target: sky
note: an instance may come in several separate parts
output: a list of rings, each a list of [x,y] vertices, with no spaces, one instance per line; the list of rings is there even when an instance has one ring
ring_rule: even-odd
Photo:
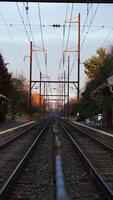
[[[39,71],[41,70],[43,76],[48,75],[51,80],[55,80],[63,74],[63,66],[59,67],[59,63],[62,55],[63,37],[64,35],[64,51],[66,48],[67,41],[69,30],[69,23],[66,23],[65,32],[65,36],[63,26],[59,28],[55,28],[49,25],[58,24],[63,25],[66,15],[67,3],[61,4],[40,3],[40,9],[41,19],[43,35],[44,47],[47,51],[47,75],[46,72],[46,67],[44,61],[44,56],[43,52],[35,51],[39,47],[43,47],[42,43],[40,27],[39,15],[38,4],[34,3],[28,3],[28,15],[26,13],[25,4],[21,3],[6,3],[0,2],[0,52],[3,56],[6,63],[10,63],[7,66],[9,71],[13,73],[17,73],[21,71],[25,74],[26,78],[29,79],[29,42],[28,35],[31,41],[34,39],[35,46],[36,45],[33,58],[33,67],[32,80],[39,80]],[[113,4],[77,4],[77,3],[73,5],[73,13],[72,10],[72,4],[68,4],[67,21],[69,22],[72,11],[72,18],[75,23],[77,20],[78,14],[80,11],[81,21],[81,44],[83,43],[81,50],[80,80],[80,85],[81,91],[85,87],[86,77],[84,71],[84,67],[83,62],[87,59],[92,55],[96,53],[96,49],[100,47],[109,48],[109,45],[112,45],[113,41],[113,21],[111,20],[113,16]],[[73,48],[77,51],[77,23],[71,24],[68,46],[68,48]],[[78,57],[75,53],[70,53],[70,80],[77,80],[77,60],[76,58],[73,66],[73,59]],[[73,85],[70,85],[70,95],[75,96],[76,92]],[[56,85],[51,85],[51,90],[54,94]],[[29,17],[30,25],[31,23],[32,35],[31,33],[27,15]],[[67,76],[67,61],[64,67]],[[84,25],[87,16],[87,20],[85,26]],[[67,53],[65,58],[67,59],[68,53]],[[35,61],[35,57],[37,57],[37,62]],[[25,55],[26,57],[24,61]]]

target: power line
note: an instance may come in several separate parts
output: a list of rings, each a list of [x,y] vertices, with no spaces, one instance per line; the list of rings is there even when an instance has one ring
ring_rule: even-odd
[[[72,66],[71,66],[69,74],[71,74],[73,70],[76,58],[77,54],[75,54],[72,64]]]
[[[90,29],[92,25],[94,19],[96,15],[99,5],[100,4],[98,4],[93,15],[88,28],[86,32],[85,36],[82,42],[81,47],[82,48],[86,40]]]
[[[29,27],[31,34],[31,35],[33,42],[34,48],[33,46],[34,50],[33,52],[35,60],[38,68],[39,72],[41,72],[41,70],[39,62],[38,56],[35,50],[36,50],[35,47],[35,43],[33,34],[31,25],[28,11],[28,7],[25,6],[25,2],[24,4],[25,10],[27,7],[27,12],[26,13],[28,21]]]
[[[59,64],[59,68],[62,66],[60,66],[61,64],[62,57],[63,53],[64,47],[65,33],[65,30],[63,34],[63,38],[62,49],[61,56]],[[67,21],[67,18],[69,5],[68,2],[66,8],[65,21]],[[64,28],[65,28],[65,27],[64,26]],[[61,69],[59,69],[59,70],[60,70]]]
[[[17,7],[21,20],[25,30],[29,43],[30,43],[30,38],[25,24],[23,18],[19,7],[17,1],[16,3]],[[39,62],[36,58],[35,56],[35,60],[37,64],[37,66],[40,72]],[[29,25],[31,34],[32,33],[31,30],[32,32],[31,28],[30,24]],[[25,6],[25,5],[24,4],[24,6]],[[32,35],[32,36],[33,36],[34,35]],[[33,41],[34,43],[34,40]],[[36,52],[35,51],[35,53],[36,53]],[[34,53],[34,55],[35,55],[35,54]]]
[[[28,40],[30,43],[30,38],[26,28],[26,26],[23,19],[20,9],[17,2],[16,3],[17,7],[21,20],[25,30]]]
[[[81,39],[83,34],[83,33],[86,26],[86,25],[90,11],[90,10],[92,6],[92,4],[91,4],[87,12],[87,13],[84,23],[81,34]]]
[[[66,49],[65,53],[63,57],[63,63],[64,61],[63,66],[63,71],[64,69],[64,68],[66,60],[67,51],[68,47],[70,34],[71,28],[71,22],[73,14],[74,4],[72,4],[70,18],[69,27],[68,32],[66,45]],[[67,10],[66,12],[66,17],[67,15]],[[66,21],[67,21],[67,20],[66,19]],[[63,45],[64,47],[64,44]],[[60,68],[59,67],[59,69],[60,69]],[[60,71],[59,72],[60,74]]]
[[[86,40],[88,34],[93,22],[95,16],[97,12],[97,10],[99,6],[99,4],[98,4],[93,15],[93,17],[92,17],[89,25],[84,38],[81,45],[80,50],[82,48]],[[92,3],[89,9],[88,8],[87,16],[86,16],[82,31],[81,36],[82,37],[86,24],[86,22],[87,22],[91,7],[92,7]],[[75,54],[72,64],[70,71],[70,74],[73,70],[76,59],[76,54]]]
[[[61,57],[59,63],[59,75],[60,73],[61,66],[62,60],[62,55],[65,55],[63,54],[64,48],[65,35],[65,31],[67,30],[63,30],[63,40],[62,44]],[[67,21],[68,10],[69,8],[69,4],[67,3],[66,7],[66,11],[64,21]],[[57,84],[57,93],[59,93],[60,84]],[[63,62],[63,66],[64,68],[64,64]],[[65,29],[65,26],[64,27]],[[64,58],[63,57],[63,59],[64,59]]]
[[[107,35],[103,43],[102,44],[103,47],[110,36],[113,30],[113,28],[112,28]]]
[[[62,27],[64,27],[64,24],[59,24],[55,23],[57,24],[42,24],[42,27],[49,27],[47,26],[52,27],[56,26],[56,28],[59,27],[57,28]],[[113,25],[92,25],[93,28],[112,28],[113,26]],[[6,25],[12,27],[16,28],[16,26],[19,27],[24,25],[20,23],[6,23]],[[32,24],[31,22],[31,27],[39,27],[40,29],[40,24]],[[87,27],[90,25],[83,25],[85,24],[81,25],[82,28],[84,26]],[[4,26],[4,23],[0,23],[0,26]],[[27,22],[26,24],[24,21],[26,27],[29,26]],[[66,25],[69,26],[71,25]]]
[[[38,2],[38,7],[39,19],[40,25],[41,37],[42,41],[43,53],[45,62],[46,74],[47,76],[48,74],[46,62],[46,56],[44,52],[45,49],[44,44],[43,32],[42,27],[41,13],[40,8],[40,4]]]
[[[71,27],[71,20],[70,21],[70,26],[69,27],[67,40],[66,47],[66,52],[64,56],[64,66],[65,64],[66,56],[68,47],[69,39]],[[73,12],[74,4],[72,4],[71,13],[70,19],[73,19],[72,18]]]

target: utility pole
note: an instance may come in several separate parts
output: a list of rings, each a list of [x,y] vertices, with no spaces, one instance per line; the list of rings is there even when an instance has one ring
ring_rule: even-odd
[[[62,110],[62,116],[63,114],[63,106],[64,102],[62,101],[64,101],[63,94],[63,82],[61,84],[61,98]],[[63,81],[63,75],[61,77],[61,81]]]
[[[78,19],[78,88],[77,95],[78,101],[79,103],[80,95],[80,14],[79,12]]]
[[[68,89],[67,87],[68,91],[67,90],[68,95],[66,96],[68,96],[67,109],[67,117],[69,117],[69,76],[70,64],[70,56],[68,54],[68,87],[67,85]]]
[[[40,100],[39,101],[40,113],[41,115],[41,85],[42,73],[40,71]]]
[[[64,118],[65,116],[65,70],[64,72]]]
[[[31,88],[32,74],[32,41],[30,41],[30,73],[29,86],[29,120],[31,120],[32,115],[31,106],[32,106],[31,103],[32,103],[31,100],[32,102],[31,97]]]
[[[44,93],[43,106],[43,114],[45,111],[45,81],[44,83]]]
[[[71,53],[76,52],[77,52],[78,57],[77,61],[78,60],[77,75],[77,87],[78,85],[77,90],[77,98],[79,103],[80,93],[80,12],[78,15],[78,20],[77,21],[72,19],[68,20],[70,21],[65,21],[65,23],[70,23],[68,24],[74,23],[78,23],[78,41],[77,50],[73,49],[74,48],[67,49],[63,52],[71,52],[69,53],[73,52]]]

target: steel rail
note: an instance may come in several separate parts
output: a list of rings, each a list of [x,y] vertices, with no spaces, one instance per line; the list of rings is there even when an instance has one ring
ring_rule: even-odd
[[[0,146],[0,151],[8,145],[13,142],[17,139],[25,134],[29,131],[37,126],[42,124],[44,121],[43,119],[42,121],[41,121],[37,123],[36,123],[30,127],[18,134],[11,138],[7,140],[2,144]]]
[[[69,124],[71,123],[63,120],[63,122],[67,124],[73,128],[81,132],[79,133],[85,135],[91,139],[96,143],[101,146],[105,149],[111,151],[113,154],[113,148],[112,147],[108,145],[103,142],[100,141],[94,137],[90,135],[85,132],[84,132],[81,130],[77,128],[72,124]]]
[[[37,146],[37,143],[44,132],[48,126],[49,125],[49,121],[47,121],[45,125],[37,137],[31,145],[30,147],[20,161],[16,167],[10,175],[3,185],[0,190],[0,200],[2,200],[6,197],[5,196],[10,188],[11,186],[14,182],[16,178],[19,174],[21,171],[22,170],[24,169],[26,163],[32,154],[34,150]]]
[[[74,146],[77,150],[80,156],[87,167],[89,172],[90,170],[95,176],[103,192],[106,196],[108,199],[108,200],[112,200],[113,198],[113,191],[104,180],[103,178],[98,172],[90,161],[83,152],[81,148],[79,146],[75,141],[73,138],[64,126],[65,125],[62,125],[60,121],[58,122],[59,124],[68,136],[70,140]]]

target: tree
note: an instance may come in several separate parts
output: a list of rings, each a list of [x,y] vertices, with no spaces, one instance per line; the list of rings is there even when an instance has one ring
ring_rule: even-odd
[[[0,93],[4,95],[8,95],[12,86],[12,84],[11,73],[9,73],[6,67],[7,64],[5,64],[4,60],[1,54],[0,55]]]
[[[15,118],[15,114],[18,113],[22,114],[26,113],[27,115],[28,109],[28,85],[26,80],[23,74],[16,74],[12,79],[12,86],[9,97],[10,99],[9,112],[12,113],[12,117],[13,119]]]
[[[103,62],[105,59],[107,55],[105,50],[104,48],[101,48],[97,49],[96,53],[98,54],[96,55],[91,56],[91,58],[90,58],[84,62],[85,70],[85,72],[88,78],[89,79],[91,80],[96,78],[96,77],[100,72]]]
[[[100,98],[98,94],[97,99],[96,97],[97,101],[96,101],[91,98],[91,94],[93,90],[102,85],[102,84],[109,76],[113,75],[113,46],[111,46],[108,51],[104,51],[106,50],[102,48],[96,50],[97,54],[97,55],[92,56],[87,60],[86,60],[84,64],[85,66],[85,72],[88,78],[84,92],[82,93],[82,97],[80,102],[80,106],[79,107],[82,114],[85,118],[94,115],[103,111],[107,111],[111,110],[111,106],[112,106],[111,102],[112,96],[110,92],[106,91],[105,90],[105,95],[102,97],[104,101],[100,102]],[[86,117],[85,110],[87,110],[87,115]]]

